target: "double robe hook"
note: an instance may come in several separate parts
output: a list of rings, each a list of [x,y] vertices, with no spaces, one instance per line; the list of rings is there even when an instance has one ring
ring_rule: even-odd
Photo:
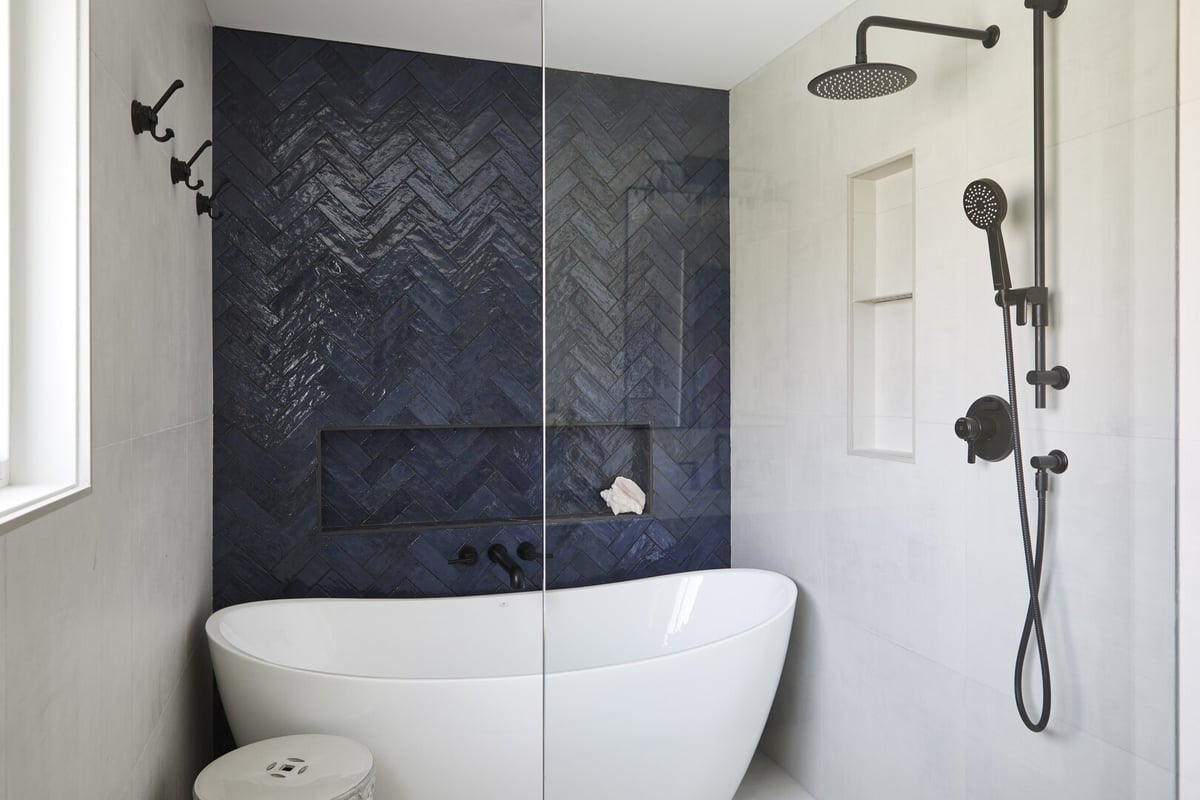
[[[170,171],[172,184],[184,183],[187,188],[197,191],[204,186],[204,180],[197,180],[194,185],[190,182],[192,166],[205,150],[213,146],[212,139],[205,141],[187,163],[173,156],[170,162]]]
[[[131,110],[132,126],[136,136],[148,131],[156,141],[165,142],[173,138],[175,132],[168,127],[161,137],[157,131],[158,121],[158,113],[174,93],[184,87],[184,81],[176,79],[153,108],[136,100],[132,101]]]

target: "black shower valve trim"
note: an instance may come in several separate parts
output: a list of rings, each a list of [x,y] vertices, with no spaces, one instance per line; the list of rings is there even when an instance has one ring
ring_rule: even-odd
[[[992,462],[1004,461],[1013,451],[1013,444],[1011,423],[1012,413],[1010,403],[999,396],[991,395],[979,398],[970,406],[967,415],[958,419],[954,427],[956,436],[968,444],[967,462],[974,465],[979,458]]]

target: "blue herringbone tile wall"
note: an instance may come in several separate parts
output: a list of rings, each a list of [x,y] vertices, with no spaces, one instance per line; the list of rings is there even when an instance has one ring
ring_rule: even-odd
[[[214,606],[284,596],[428,596],[505,591],[498,569],[449,567],[445,560],[462,546],[541,539],[540,525],[454,530],[454,513],[473,503],[501,516],[540,497],[542,464],[520,435],[498,452],[503,432],[455,441],[457,491],[478,477],[487,495],[462,491],[454,510],[411,506],[423,497],[404,476],[429,476],[439,457],[420,458],[391,431],[327,442],[325,510],[348,524],[437,519],[445,530],[336,537],[318,534],[317,434],[322,428],[459,424],[517,426],[541,422],[541,74],[533,68],[217,28],[214,35],[215,173],[232,184],[221,196],[225,216],[214,224],[215,471]],[[581,216],[555,226],[556,237],[594,238],[594,250],[573,243],[564,253],[583,254],[585,267],[550,264],[552,419],[652,423],[656,518],[556,528],[558,582],[577,584],[728,562],[728,209],[725,191],[726,93],[579,77],[570,125],[594,126],[551,144],[554,179],[571,172],[585,185],[608,163],[635,179],[623,187],[611,174],[601,178],[621,202],[591,188],[605,205],[580,209],[582,190],[552,191],[551,214],[569,199]],[[548,450],[552,504],[589,512],[588,488],[643,446],[620,429],[600,428],[566,438]]]
[[[449,568],[445,559],[462,545],[540,538],[540,527],[397,535],[322,536],[317,533],[316,437],[323,426],[539,422],[541,418],[541,194],[540,69],[288,37],[219,29],[214,32],[215,172],[232,183],[222,197],[225,216],[214,224],[215,470],[214,606],[282,596],[404,596],[501,591],[498,570]],[[381,514],[395,498],[372,496],[367,489],[359,499]],[[528,465],[515,466],[514,483],[529,490]],[[390,471],[377,460],[363,470]],[[371,443],[366,450],[381,453],[387,444]],[[540,462],[531,467],[540,488]]]
[[[649,421],[654,427],[654,518],[549,528],[547,546],[556,556],[549,566],[550,587],[571,586],[730,565],[729,391],[730,279],[728,176],[728,93],[717,91],[553,70],[547,73],[547,411],[551,421]],[[546,463],[552,486],[558,470],[570,470],[549,450]]]

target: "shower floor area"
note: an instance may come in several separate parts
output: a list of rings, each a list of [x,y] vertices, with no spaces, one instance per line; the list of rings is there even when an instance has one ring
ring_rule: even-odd
[[[734,800],[814,800],[811,794],[806,791],[770,758],[757,752]]]

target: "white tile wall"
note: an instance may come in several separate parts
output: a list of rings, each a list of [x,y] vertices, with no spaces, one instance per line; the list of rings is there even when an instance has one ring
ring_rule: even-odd
[[[0,776],[7,775],[7,742],[8,736],[7,725],[2,723],[7,717],[6,697],[7,693],[6,664],[10,650],[7,635],[7,614],[3,610],[7,605],[7,539],[0,536]],[[0,797],[7,798],[6,781],[0,779]]]
[[[1200,124],[1200,25],[1200,10],[1193,1],[1180,2],[1180,223],[1180,308],[1189,311],[1180,318],[1179,391],[1179,501],[1180,653],[1180,800],[1200,800],[1200,317],[1193,311],[1200,306],[1200,241],[1194,221],[1200,217]]]
[[[211,24],[202,0],[93,0],[91,12],[92,265],[93,489],[89,496],[0,538],[0,800],[33,796],[65,799],[183,797],[210,750],[210,673],[201,637],[201,624],[211,605],[211,228],[195,215],[191,193],[171,187],[167,170],[170,154],[189,156],[211,132]],[[154,102],[176,76],[188,83],[163,111],[163,121],[177,131],[177,139],[164,145],[131,134],[128,114],[131,99]]]
[[[1031,282],[1032,201],[1031,16],[1021,5],[982,0],[861,0],[732,91],[733,196],[733,554],[736,565],[778,569],[796,578],[802,592],[793,645],[762,747],[820,800],[856,798],[1174,797],[1175,757],[1175,98],[1175,1],[1072,3],[1064,17],[1048,23],[1049,281],[1054,292],[1050,360],[1072,368],[1072,385],[1037,412],[1029,389],[1021,391],[1026,457],[1058,446],[1071,456],[1071,470],[1054,480],[1044,599],[1056,698],[1051,730],[1040,737],[1024,731],[1012,703],[1012,665],[1025,607],[1025,578],[1010,462],[969,466],[951,425],[977,395],[1006,392],[999,312],[993,303],[985,235],[964,219],[960,195],[970,179],[999,179],[1011,202],[1005,233],[1015,283]],[[912,149],[916,154],[916,464],[882,462],[846,453],[846,176]],[[1004,30],[998,48],[889,31],[872,31],[868,50],[875,59],[911,64],[921,77],[910,91],[870,102],[836,103],[811,98],[803,89],[811,76],[851,59],[857,23],[873,12]],[[1032,332],[1016,329],[1018,370],[1031,368]]]

